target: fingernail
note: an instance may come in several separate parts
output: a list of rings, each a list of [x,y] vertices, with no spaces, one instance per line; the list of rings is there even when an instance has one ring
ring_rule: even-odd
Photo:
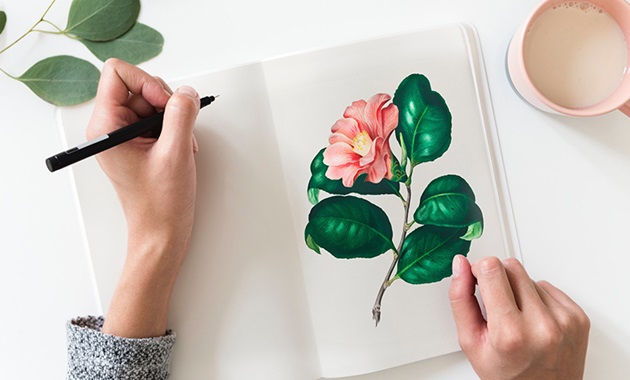
[[[195,99],[199,98],[199,96],[196,90],[191,87],[187,86],[180,86],[176,91],[176,92],[187,95],[188,96]]]
[[[453,278],[457,278],[461,272],[462,260],[462,256],[460,255],[456,255],[453,260],[452,263],[452,272]]]

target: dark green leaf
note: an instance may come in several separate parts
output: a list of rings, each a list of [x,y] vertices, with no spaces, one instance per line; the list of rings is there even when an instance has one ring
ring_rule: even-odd
[[[429,184],[421,196],[420,203],[414,214],[414,220],[419,223],[447,227],[467,227],[477,222],[481,222],[483,218],[481,210],[475,202],[475,196],[473,191],[465,180],[459,176],[455,175],[446,175],[435,179]]]
[[[349,188],[344,186],[341,180],[332,180],[325,176],[328,167],[323,161],[324,147],[316,156],[312,161],[310,170],[312,175],[308,185],[308,192],[309,200],[312,204],[316,204],[318,200],[319,189],[325,191],[331,194],[339,194],[343,195],[352,193],[356,193],[366,195],[393,194],[399,194],[400,183],[384,179],[376,184],[364,180],[368,176],[364,173],[358,177],[352,187]]]
[[[96,57],[103,61],[113,57],[118,58],[132,64],[138,64],[146,61],[158,55],[162,50],[164,40],[161,34],[157,31],[146,25],[137,22],[127,33],[113,40],[104,42],[98,42],[81,39],[80,40]]]
[[[436,282],[452,274],[452,261],[455,255],[460,254],[466,255],[470,248],[470,242],[459,238],[466,232],[465,228],[456,229],[431,226],[422,226],[409,234],[404,241],[397,268],[397,276],[410,284],[422,284]]]
[[[6,25],[7,19],[6,12],[2,11],[0,11],[0,34],[2,33]]]
[[[73,35],[79,38],[94,41],[108,41],[116,38],[122,35],[131,29],[136,22],[140,9],[140,0],[73,0],[69,12],[67,26],[65,32]]]
[[[335,196],[323,200],[313,207],[309,215],[309,221],[305,230],[305,236],[307,244],[312,250],[319,251],[315,247],[322,247],[337,258],[372,258],[394,248],[392,241],[392,228],[389,220],[384,211],[375,205],[363,199],[349,196],[345,197]]]
[[[30,68],[21,76],[16,79],[28,86],[34,93],[44,100],[55,105],[62,106],[67,106],[82,103],[91,99],[95,96],[100,75],[99,70],[92,64],[84,60],[70,56],[54,56],[45,59],[37,63]]]
[[[412,74],[403,80],[396,91],[393,102],[399,109],[399,122],[396,135],[400,143],[404,145],[404,149],[412,167],[424,162],[432,161],[438,158],[449,148],[451,140],[451,115],[446,103],[440,94],[432,90],[429,81],[425,76],[418,74]]]

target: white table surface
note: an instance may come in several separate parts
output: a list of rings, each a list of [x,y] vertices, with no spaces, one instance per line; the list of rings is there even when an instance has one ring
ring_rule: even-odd
[[[451,22],[469,22],[477,28],[481,40],[524,261],[533,278],[550,280],[580,303],[592,319],[586,379],[630,379],[630,275],[630,250],[626,241],[630,233],[630,121],[619,112],[583,120],[545,114],[526,105],[513,93],[505,74],[504,55],[512,33],[538,1],[532,0],[449,0],[441,1],[395,0],[388,2],[372,0],[267,1],[235,0],[220,2],[204,0],[175,1],[145,0],[139,20],[161,31],[167,40],[162,54],[141,66],[149,72],[170,79],[255,61],[285,53]],[[73,316],[98,313],[95,290],[90,273],[69,171],[48,173],[43,160],[62,148],[54,107],[36,98],[24,85],[0,75],[0,328],[0,379],[61,379],[66,371],[65,321]],[[16,76],[40,59],[57,54],[74,54],[99,64],[82,45],[59,36],[32,35],[0,57],[0,67]],[[457,353],[354,379],[467,379],[476,377],[462,353]],[[0,37],[2,47],[28,29],[48,5],[48,0],[0,0],[0,8],[8,13],[7,29]],[[58,0],[48,18],[64,27],[70,0]]]

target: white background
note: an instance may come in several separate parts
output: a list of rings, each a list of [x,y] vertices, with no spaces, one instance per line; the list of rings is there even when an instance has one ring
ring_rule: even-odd
[[[307,48],[334,45],[389,33],[454,22],[474,23],[481,39],[524,261],[533,278],[549,280],[572,296],[591,316],[592,326],[586,377],[590,379],[630,379],[630,304],[628,300],[630,259],[627,238],[630,225],[630,121],[619,112],[590,119],[575,119],[542,113],[524,104],[512,90],[505,74],[505,52],[513,31],[538,2],[531,0],[424,1],[322,0],[309,2],[283,0],[179,1],[156,0],[144,2],[140,20],[161,31],[167,40],[162,54],[141,67],[168,79],[229,67]],[[44,166],[44,159],[62,148],[53,107],[38,99],[22,84],[0,75],[0,327],[0,379],[34,379],[63,378],[65,371],[65,320],[98,311],[68,170],[50,174]],[[58,54],[75,54],[101,65],[78,43],[59,36],[31,35],[0,57],[0,68],[18,76],[39,59]],[[359,379],[463,379],[476,378],[462,354],[456,353]],[[0,8],[8,13],[7,29],[0,37],[0,47],[12,41],[32,25],[48,5],[48,0],[0,0]],[[48,18],[63,27],[70,1],[58,0]]]

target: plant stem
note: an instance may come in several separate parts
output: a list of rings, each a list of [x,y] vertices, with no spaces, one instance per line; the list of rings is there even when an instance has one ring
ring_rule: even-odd
[[[1,72],[7,76],[13,79],[17,79],[17,78],[11,75],[1,68],[0,67],[0,72]]]
[[[377,327],[380,320],[381,312],[381,305],[385,290],[391,285],[390,279],[399,259],[403,244],[411,224],[408,221],[409,214],[412,194],[411,189],[411,184],[406,182],[407,195],[407,199],[403,202],[404,206],[404,221],[400,240],[392,262],[377,295],[372,311],[374,321]]]
[[[58,34],[64,34],[64,31],[55,24],[48,20],[42,18],[41,22],[46,23],[52,26],[52,27],[58,31],[57,35]]]
[[[34,31],[34,30],[40,23],[44,21],[44,18],[47,14],[56,1],[57,0],[52,0],[52,1],[48,7],[40,18],[33,26],[17,39],[13,42],[1,50],[0,49],[0,54],[1,54],[7,50],[12,47],[24,38],[29,34]]]

